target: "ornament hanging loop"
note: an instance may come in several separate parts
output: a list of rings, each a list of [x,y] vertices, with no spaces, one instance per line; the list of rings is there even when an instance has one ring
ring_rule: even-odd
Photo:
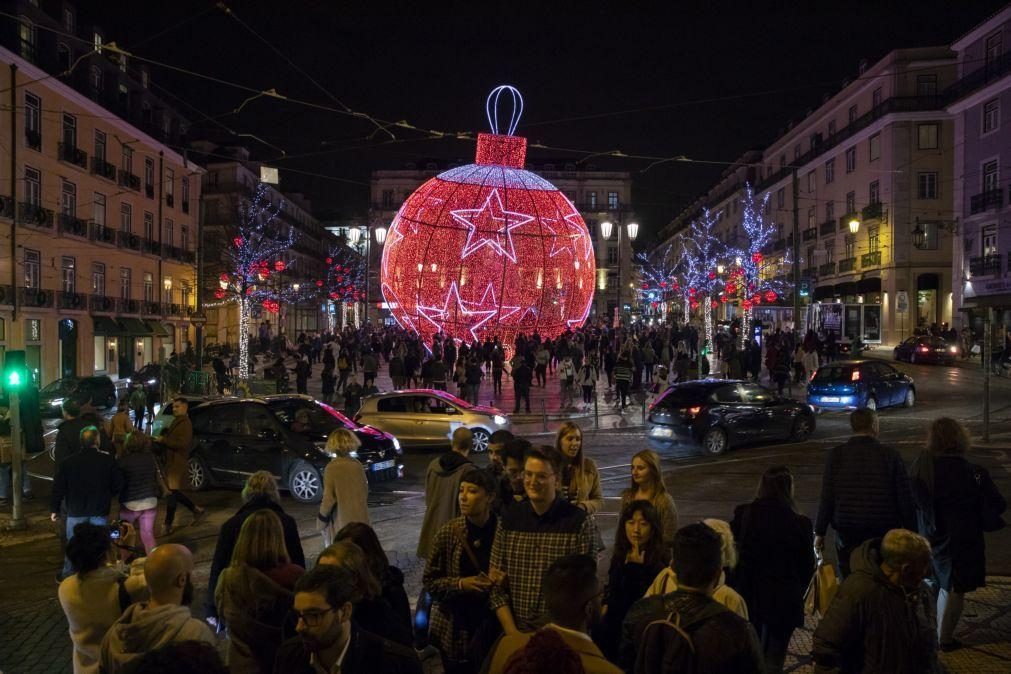
[[[503,92],[508,92],[512,99],[512,108],[510,116],[508,129],[504,135],[513,135],[519,122],[524,107],[522,95],[515,87],[508,85],[500,85],[491,91],[486,101],[486,113],[490,128],[493,134],[499,135],[498,106],[500,98]]]

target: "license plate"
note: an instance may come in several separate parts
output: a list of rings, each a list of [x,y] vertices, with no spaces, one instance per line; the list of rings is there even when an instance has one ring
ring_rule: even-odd
[[[653,428],[651,434],[655,437],[672,437],[673,433],[672,429],[666,428]]]
[[[377,472],[388,469],[393,468],[395,464],[395,460],[389,460],[377,463],[376,463],[371,466],[371,472]]]
[[[836,396],[826,396],[822,397],[822,402],[829,402],[836,403],[840,402],[840,397]]]

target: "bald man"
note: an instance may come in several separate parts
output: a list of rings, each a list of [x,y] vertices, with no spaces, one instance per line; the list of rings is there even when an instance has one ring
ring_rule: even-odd
[[[177,642],[195,640],[215,644],[214,635],[204,622],[192,617],[189,607],[193,597],[193,586],[191,580],[194,564],[191,552],[184,546],[177,544],[165,544],[155,548],[146,559],[144,572],[151,600],[130,605],[117,622],[112,625],[102,642],[101,669],[107,674],[119,674],[134,660],[155,649]]]

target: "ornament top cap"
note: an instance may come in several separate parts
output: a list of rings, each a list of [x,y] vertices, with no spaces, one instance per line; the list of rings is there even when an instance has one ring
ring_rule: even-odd
[[[513,135],[523,112],[523,98],[517,89],[509,85],[502,85],[493,89],[486,100],[486,112],[490,128],[492,133],[481,133],[478,137],[476,160],[480,165],[501,165],[513,168],[521,168],[525,165],[526,139]],[[508,125],[504,134],[500,134],[498,110],[500,99],[503,93],[508,93],[512,100],[512,107]]]

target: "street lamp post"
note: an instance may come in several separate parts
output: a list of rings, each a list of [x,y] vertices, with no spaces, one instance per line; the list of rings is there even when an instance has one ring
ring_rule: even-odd
[[[296,339],[299,333],[299,327],[298,323],[299,315],[299,299],[300,283],[295,283],[291,286],[294,291],[294,328],[293,333]]]
[[[620,318],[622,310],[621,299],[621,289],[622,281],[621,277],[622,257],[622,231],[630,242],[635,240],[637,236],[639,227],[637,223],[632,222],[622,227],[619,222],[617,229],[617,240],[618,248],[617,261],[616,310]],[[609,241],[611,236],[614,231],[614,225],[608,221],[603,221],[600,225],[602,238]]]

